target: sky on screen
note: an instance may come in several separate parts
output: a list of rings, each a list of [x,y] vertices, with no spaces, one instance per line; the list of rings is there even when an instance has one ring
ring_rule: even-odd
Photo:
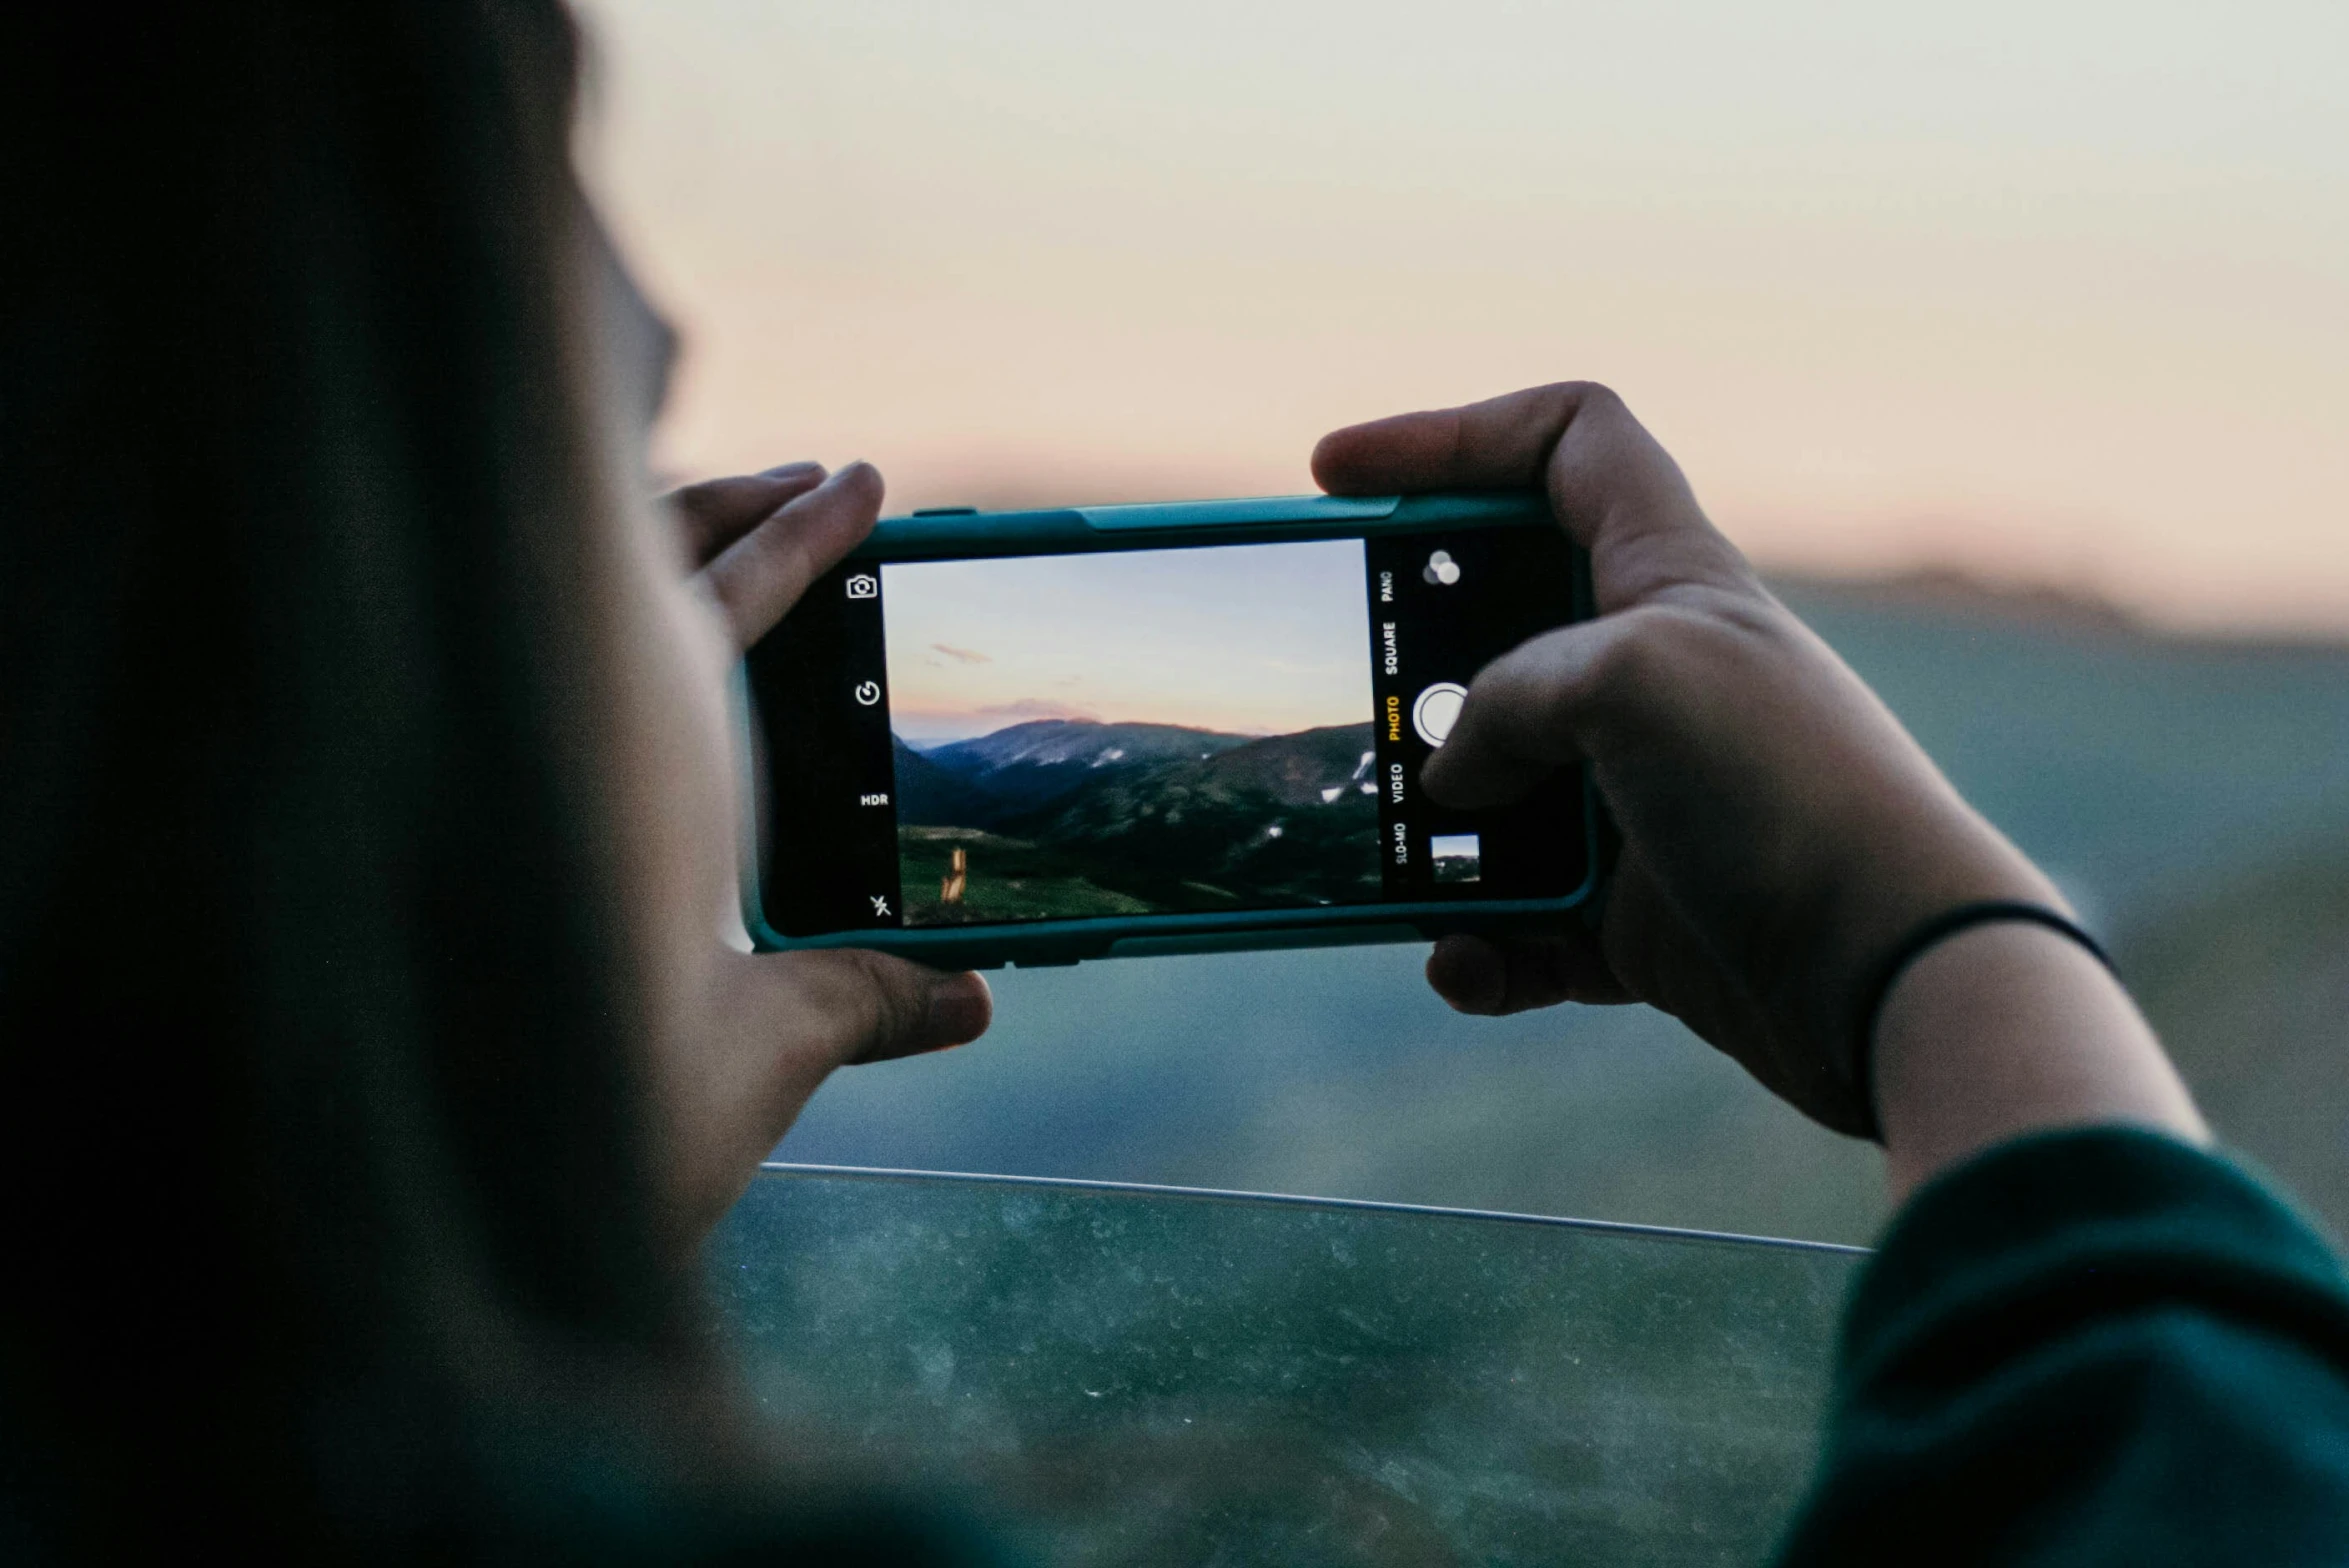
[[[1232,733],[1274,734],[1371,720],[1369,625],[1361,541],[1339,541],[887,565],[882,586],[892,724],[899,736],[917,745],[966,738],[1034,719],[1075,718],[1172,724]]]

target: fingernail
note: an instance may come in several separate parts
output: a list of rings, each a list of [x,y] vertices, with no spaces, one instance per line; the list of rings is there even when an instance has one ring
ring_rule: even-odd
[[[951,1048],[975,1039],[985,1031],[991,1019],[991,996],[985,981],[975,974],[966,974],[943,981],[933,989],[929,1012],[927,1032],[934,1050]]]
[[[812,461],[800,461],[781,465],[762,471],[760,477],[780,480],[797,479],[814,476],[820,479],[825,473],[823,465]]]

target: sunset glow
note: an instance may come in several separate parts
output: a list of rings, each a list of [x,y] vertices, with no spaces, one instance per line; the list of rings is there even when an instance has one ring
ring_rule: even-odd
[[[1311,443],[1330,426],[1571,376],[1614,383],[1682,460],[1718,521],[1768,565],[1845,573],[1950,564],[1993,580],[2069,584],[2178,625],[2349,631],[2349,9],[2336,4],[1994,4],[1941,8],[1710,0],[1611,8],[1475,0],[1437,10],[1386,0],[1206,0],[1180,8],[1023,3],[596,0],[585,9],[598,43],[584,158],[628,253],[688,343],[662,456],[680,474],[868,457],[890,478],[892,505],[1150,499],[1304,491]]]

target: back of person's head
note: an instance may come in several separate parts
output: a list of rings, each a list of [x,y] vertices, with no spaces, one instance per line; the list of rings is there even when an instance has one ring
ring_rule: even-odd
[[[630,934],[608,694],[624,656],[598,618],[616,562],[585,335],[584,216],[568,167],[575,37],[550,0],[326,6],[68,7],[0,22],[6,294],[0,301],[0,838],[0,1202],[9,1278],[0,1326],[0,1557],[89,1561],[281,1548],[299,1556],[527,1554],[565,1532],[621,1555],[630,1486],[728,1471],[717,1387],[684,1264],[664,1254],[651,1213],[639,1079],[648,965]]]

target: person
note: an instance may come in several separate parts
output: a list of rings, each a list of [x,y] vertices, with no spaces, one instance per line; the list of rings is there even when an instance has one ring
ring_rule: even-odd
[[[14,285],[0,318],[0,756],[0,1030],[14,1071],[0,1110],[0,1209],[15,1266],[0,1331],[0,1559],[40,1563],[264,1554],[287,1560],[979,1562],[991,1548],[921,1500],[861,1491],[759,1427],[733,1386],[694,1287],[694,1247],[830,1071],[975,1038],[991,1016],[984,982],[863,953],[752,955],[728,940],[734,858],[722,667],[873,526],[883,493],[871,467],[793,464],[638,502],[663,340],[606,248],[568,168],[578,41],[552,0],[320,7],[255,2],[124,20],[92,9],[11,17],[0,45]],[[2211,1141],[2157,1043],[2040,872],[1963,803],[1868,690],[1762,586],[1653,438],[1602,388],[1565,384],[1337,431],[1312,460],[1333,491],[1539,485],[1592,558],[1601,615],[1521,647],[1480,674],[1426,787],[1463,806],[1498,801],[1563,760],[1590,764],[1622,836],[1601,921],[1437,946],[1429,981],[1466,1011],[1637,1001],[1670,1011],[1817,1120],[1882,1140],[1902,1211],[1852,1303],[1817,1481],[1782,1549],[1785,1563],[2349,1561],[2349,1288],[2321,1237]]]

